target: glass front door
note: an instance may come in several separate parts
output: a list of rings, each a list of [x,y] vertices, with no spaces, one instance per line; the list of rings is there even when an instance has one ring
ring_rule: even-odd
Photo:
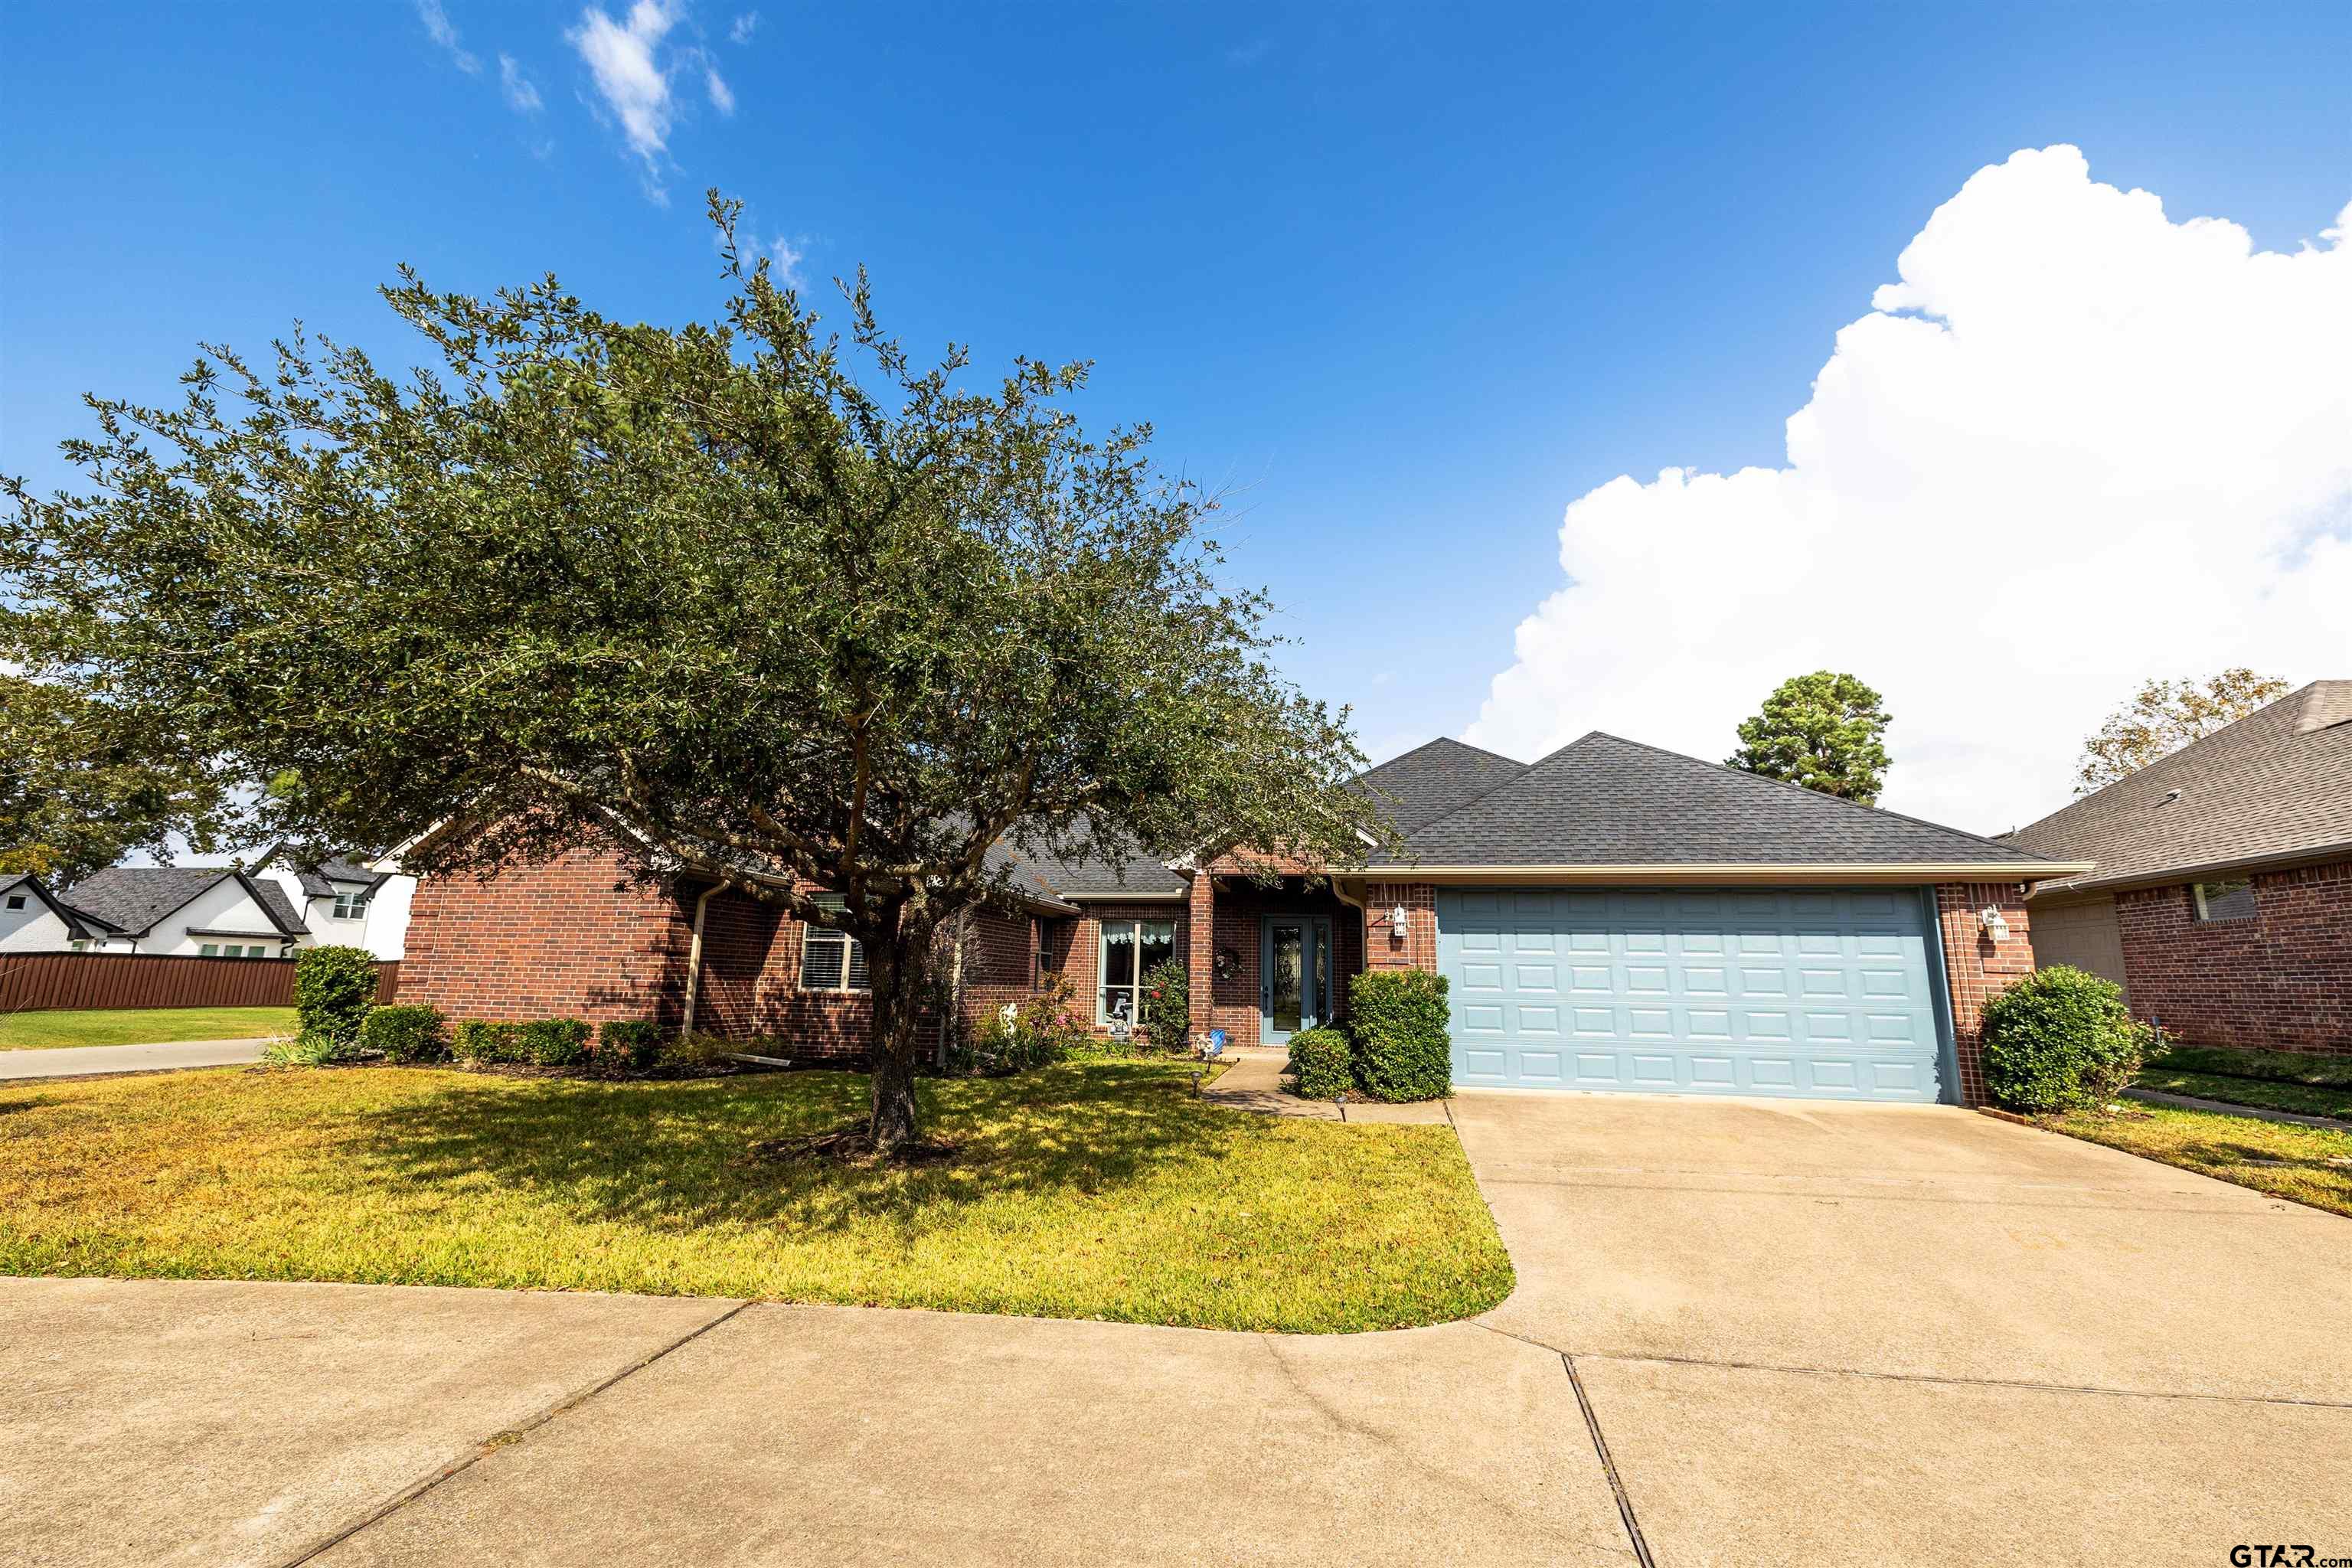
[[[1318,918],[1268,916],[1263,921],[1261,961],[1261,1043],[1271,1045],[1286,1044],[1292,1036],[1318,1026],[1331,1017],[1332,962],[1329,921]]]

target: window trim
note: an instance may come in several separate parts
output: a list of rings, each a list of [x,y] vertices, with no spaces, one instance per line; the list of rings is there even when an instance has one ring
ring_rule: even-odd
[[[2234,923],[2256,920],[2259,915],[2259,899],[2252,878],[2225,878],[2221,879],[2195,881],[2189,884],[2193,923]],[[2210,911],[2207,888],[2243,891],[2248,906],[2244,913],[2215,914]],[[2230,890],[2221,895],[2225,898],[2231,896]]]
[[[866,966],[862,943],[845,931],[801,921],[802,945],[795,971],[795,989],[818,995],[856,995],[872,994],[869,970],[864,985],[853,984],[853,976]],[[828,949],[837,942],[842,945],[838,984],[831,985],[811,984],[808,979],[808,963],[813,946],[821,943]],[[820,895],[815,901],[828,909],[845,908],[845,900],[833,895]]]
[[[1171,957],[1175,955],[1177,922],[1172,919],[1152,919],[1140,917],[1097,921],[1096,984],[1093,988],[1096,1025],[1107,1028],[1115,1021],[1108,1008],[1106,994],[1114,989],[1129,991],[1133,1000],[1132,1016],[1126,1020],[1130,1026],[1139,1026],[1148,1021],[1142,996],[1142,979],[1149,967],[1143,961],[1144,940],[1142,927],[1165,927]],[[1117,929],[1131,932],[1134,944],[1135,966],[1131,982],[1116,987],[1107,979],[1109,938]]]
[[[333,892],[331,918],[340,921],[364,920],[373,897],[373,889],[362,889],[355,893]]]
[[[22,910],[27,907],[27,899],[26,895],[18,894],[11,894],[7,896],[6,907],[9,911]]]

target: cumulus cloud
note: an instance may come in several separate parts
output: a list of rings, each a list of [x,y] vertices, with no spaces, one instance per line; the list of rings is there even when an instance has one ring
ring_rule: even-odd
[[[2063,805],[2081,740],[2146,677],[2206,674],[2239,663],[2301,681],[2352,674],[2352,213],[2294,253],[2256,252],[2245,229],[2221,219],[2168,220],[2157,195],[2095,183],[2079,150],[2057,145],[1982,169],[1929,218],[1864,316],[1841,331],[1807,405],[1788,421],[1786,464],[1719,474],[1670,468],[1647,484],[1622,476],[1570,504],[1559,537],[1565,583],[1517,627],[1514,665],[1496,677],[1467,740],[1527,757],[1598,727],[1714,759],[1729,753],[1735,726],[1782,677],[1823,667],[1850,670],[1883,690],[1895,718],[1886,806],[1981,831],[2001,831]]]
[[[523,72],[515,58],[502,52],[499,57],[501,89],[509,107],[519,113],[532,114],[539,112],[542,106],[542,100],[537,89]]]
[[[455,64],[463,71],[471,74],[479,72],[480,61],[461,47],[457,30],[438,0],[416,0],[416,9],[431,40],[450,55]]]
[[[629,148],[646,165],[650,189],[658,196],[657,174],[674,118],[675,105],[668,72],[656,64],[656,52],[680,17],[677,7],[661,0],[638,0],[619,22],[594,5],[584,9],[580,25],[565,35],[590,70],[598,93],[621,129]]]

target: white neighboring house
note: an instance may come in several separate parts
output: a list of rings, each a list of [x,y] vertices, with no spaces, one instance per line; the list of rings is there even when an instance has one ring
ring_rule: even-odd
[[[107,928],[84,915],[50,890],[40,879],[27,873],[0,879],[0,953],[69,951],[76,942],[88,942],[105,935]]]
[[[93,874],[68,889],[62,899],[86,925],[100,928],[89,937],[62,943],[70,950],[187,956],[287,957],[313,941],[292,901],[276,879],[236,868],[113,867]]]
[[[399,872],[396,862],[388,858],[364,863],[341,856],[319,862],[299,862],[282,843],[263,853],[252,868],[256,875],[275,880],[296,910],[313,943],[362,946],[379,960],[398,960],[404,956],[405,931],[416,879]]]

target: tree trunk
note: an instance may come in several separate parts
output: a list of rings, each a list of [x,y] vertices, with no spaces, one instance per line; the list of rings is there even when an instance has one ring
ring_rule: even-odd
[[[915,1082],[921,1020],[924,934],[909,929],[918,923],[902,918],[895,942],[872,943],[867,953],[872,1002],[872,1030],[869,1047],[871,1095],[869,1131],[876,1150],[887,1153],[917,1141],[920,1135]]]

